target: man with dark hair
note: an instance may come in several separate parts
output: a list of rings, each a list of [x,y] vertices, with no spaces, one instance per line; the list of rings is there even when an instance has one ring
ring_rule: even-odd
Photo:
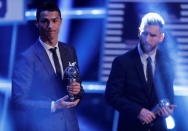
[[[173,114],[173,110],[176,106],[167,102],[165,105],[159,105],[160,101],[168,100],[173,104],[173,82],[174,78],[173,65],[171,61],[164,52],[161,52],[158,47],[159,44],[161,44],[164,38],[164,20],[159,14],[155,13],[147,13],[143,18],[139,30],[139,43],[137,47],[129,52],[117,57],[113,62],[111,72],[107,84],[105,95],[107,102],[113,107],[118,110],[120,114],[119,118],[118,131],[167,131],[164,122],[164,118],[169,115]]]
[[[40,14],[41,12],[46,10],[51,11],[57,11],[59,15],[60,19],[61,17],[61,12],[59,8],[57,7],[55,3],[45,3],[37,9],[36,16],[37,21],[39,21],[40,17]]]
[[[28,49],[22,53],[20,57],[16,63],[13,74],[12,83],[12,97],[13,107],[22,114],[22,117],[18,114],[17,120],[23,118],[22,123],[18,123],[18,124],[15,130],[34,131],[78,131],[79,129],[78,123],[75,112],[75,109],[84,93],[79,75],[79,73],[76,78],[76,81],[69,83],[69,79],[65,72],[67,67],[74,66],[78,67],[78,63],[76,53],[74,48],[68,45],[58,41],[58,37],[60,26],[62,22],[61,13],[59,9],[55,4],[47,3],[38,8],[36,17],[37,17],[36,25],[39,30],[39,39]],[[72,102],[68,97],[73,97]]]

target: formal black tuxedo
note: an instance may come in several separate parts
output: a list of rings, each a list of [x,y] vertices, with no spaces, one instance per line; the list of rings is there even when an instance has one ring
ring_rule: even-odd
[[[168,98],[172,103],[173,99],[173,83],[174,75],[171,69],[172,65],[168,60],[165,55],[158,49],[156,55],[156,60],[154,80],[154,84],[152,88],[152,92],[149,92],[149,90],[145,79],[144,72],[139,53],[137,48],[136,48],[116,58],[115,59],[112,64],[112,69],[107,82],[105,95],[107,103],[108,103],[113,107],[118,110],[120,114],[119,118],[118,131],[148,131],[148,126],[142,125],[138,118],[137,118],[142,108],[146,108],[150,110],[158,103],[160,99],[164,98]],[[162,118],[159,118],[154,121],[153,130],[161,130],[165,129]]]
[[[37,42],[24,52],[20,57],[16,63],[13,74],[12,81],[12,102],[14,111],[17,111],[15,120],[23,119],[21,123],[17,123],[17,130],[38,131],[78,131],[79,129],[78,122],[76,117],[74,108],[66,109],[56,110],[56,112],[51,112],[51,102],[56,100],[66,95],[67,93],[67,84],[68,80],[65,74],[63,80],[58,79],[51,64],[48,56],[43,46],[42,46],[38,40]],[[58,44],[64,71],[69,64],[70,63],[76,62],[78,67],[78,63],[77,58],[74,48],[68,45],[59,42]],[[81,98],[84,92],[82,88],[80,92],[76,97]],[[78,77],[78,83],[80,80]]]

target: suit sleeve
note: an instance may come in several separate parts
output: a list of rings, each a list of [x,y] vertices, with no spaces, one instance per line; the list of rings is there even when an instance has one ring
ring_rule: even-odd
[[[107,103],[120,112],[123,112],[132,117],[136,119],[142,107],[136,103],[132,101],[129,100],[123,93],[126,87],[126,85],[124,84],[126,80],[125,77],[125,70],[129,70],[122,64],[124,62],[117,58],[113,61],[112,65],[112,69],[108,79],[105,92],[105,96]]]
[[[14,105],[14,109],[15,108],[27,110],[45,110],[50,112],[51,106],[51,100],[42,100],[44,99],[39,100],[35,100],[31,98],[31,95],[29,95],[30,90],[33,78],[34,63],[32,59],[33,59],[33,56],[28,56],[22,55],[18,61],[16,62],[15,67],[13,72],[12,83],[12,104]]]

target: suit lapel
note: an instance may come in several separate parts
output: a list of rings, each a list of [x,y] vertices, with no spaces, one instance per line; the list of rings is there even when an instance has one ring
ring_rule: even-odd
[[[40,60],[44,67],[48,73],[48,74],[52,76],[56,76],[52,66],[50,62],[49,58],[45,50],[42,46],[39,41],[35,44],[36,54]]]
[[[147,97],[150,97],[150,95],[146,81],[144,73],[144,71],[140,56],[138,51],[136,47],[134,55],[135,54],[134,56],[135,62],[136,63],[134,63],[136,67],[138,74],[140,78],[141,82],[144,92]],[[149,98],[148,101],[149,103]]]
[[[67,49],[64,48],[66,47],[62,46],[64,45],[59,42],[59,44],[58,44],[61,58],[63,66],[63,70],[65,71],[66,67],[70,66],[69,65],[69,60],[68,62],[69,57],[67,51],[68,53]]]
[[[135,53],[134,57],[135,61],[134,65],[135,63],[136,68],[140,78],[141,79],[143,84],[145,84],[142,86],[146,87],[147,87],[147,86],[144,73],[143,66],[141,62],[141,61],[137,48],[136,48],[134,52],[135,52],[134,55]]]

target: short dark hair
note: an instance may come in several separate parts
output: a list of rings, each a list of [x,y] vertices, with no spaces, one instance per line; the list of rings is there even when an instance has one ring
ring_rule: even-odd
[[[49,3],[44,3],[38,8],[37,9],[36,15],[37,21],[39,21],[40,15],[41,12],[44,11],[56,11],[60,14],[59,15],[61,19],[61,12],[59,8],[56,4],[52,2],[47,2]]]

